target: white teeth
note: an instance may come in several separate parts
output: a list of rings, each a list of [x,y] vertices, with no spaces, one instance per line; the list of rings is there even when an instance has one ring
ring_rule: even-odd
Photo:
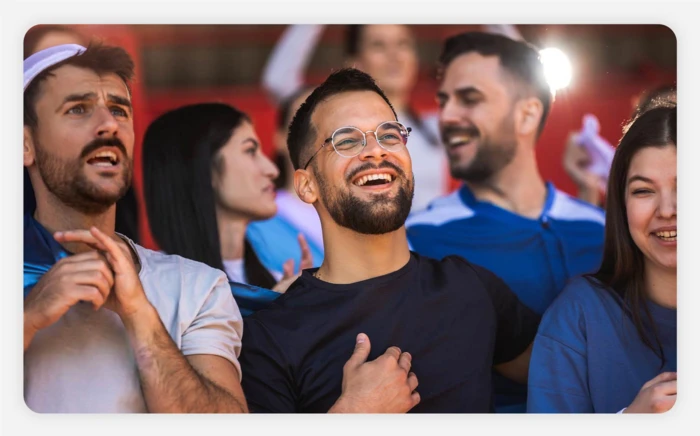
[[[392,182],[392,177],[391,175],[386,173],[381,173],[383,174],[373,174],[364,176],[357,180],[355,183],[357,186],[361,186],[365,185],[368,181],[375,180],[381,180],[379,179],[385,180],[388,182]]]
[[[101,151],[94,156],[94,158],[108,158],[112,164],[116,163],[117,161],[117,154],[111,151]],[[111,164],[104,165],[104,164],[100,166],[111,166]]]
[[[656,232],[655,235],[660,238],[664,240],[671,241],[676,241],[677,239],[677,231],[664,231],[662,232]]]
[[[471,136],[452,136],[449,140],[449,145],[455,145],[468,142],[471,140]]]

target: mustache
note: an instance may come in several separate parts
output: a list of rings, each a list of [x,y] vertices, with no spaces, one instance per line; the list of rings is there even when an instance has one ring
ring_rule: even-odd
[[[85,146],[80,155],[81,160],[86,157],[98,149],[106,146],[115,147],[119,149],[125,157],[128,157],[126,149],[123,143],[119,138],[115,137],[109,138],[97,138],[92,141]]]
[[[447,144],[449,140],[449,137],[455,134],[462,135],[468,135],[474,137],[480,136],[480,132],[476,127],[472,126],[467,127],[453,126],[448,126],[441,129],[441,138],[443,143]]]
[[[361,165],[350,172],[346,178],[346,182],[350,183],[355,176],[361,172],[375,169],[388,168],[394,170],[398,176],[405,178],[405,172],[395,164],[385,160],[378,165],[374,165],[369,162]]]

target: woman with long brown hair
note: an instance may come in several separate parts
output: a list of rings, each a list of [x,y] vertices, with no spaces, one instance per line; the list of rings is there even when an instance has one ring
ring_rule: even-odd
[[[602,264],[596,273],[573,280],[544,314],[534,345],[529,375],[528,412],[597,413],[665,412],[674,406],[676,398],[677,223],[676,202],[676,106],[655,107],[640,115],[627,130],[618,147],[613,161],[607,190],[605,244]]]

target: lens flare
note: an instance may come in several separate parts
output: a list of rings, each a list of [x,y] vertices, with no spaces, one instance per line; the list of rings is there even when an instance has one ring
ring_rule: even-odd
[[[543,64],[546,79],[553,93],[564,88],[570,84],[572,76],[572,66],[566,54],[557,48],[545,48],[540,51],[541,60]]]

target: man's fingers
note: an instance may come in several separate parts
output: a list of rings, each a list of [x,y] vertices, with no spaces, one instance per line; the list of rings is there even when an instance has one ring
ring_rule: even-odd
[[[100,258],[104,258],[99,251],[92,250],[85,252],[67,256],[59,260],[56,265],[62,264],[65,265],[80,263],[87,261],[95,260],[99,260]]]
[[[77,262],[67,265],[67,271],[74,273],[80,273],[94,271],[99,271],[107,282],[110,289],[114,286],[114,276],[107,260],[104,256],[98,254],[98,258],[85,260],[81,262]]]
[[[116,274],[122,274],[126,272],[127,265],[131,263],[117,243],[94,226],[90,228],[90,233],[105,247],[105,251],[109,254],[109,260]]]
[[[407,352],[402,352],[398,360],[398,364],[401,368],[405,370],[407,374],[409,373],[411,366],[412,356]]]
[[[412,372],[408,374],[407,382],[412,393],[417,387],[418,385],[418,379],[414,372]]]
[[[413,392],[411,395],[411,399],[413,403],[413,407],[414,407],[420,403],[420,394],[417,392]]]
[[[394,358],[398,361],[399,357],[400,359],[401,352],[400,348],[396,347],[397,346],[393,346],[388,348],[384,354],[385,355],[390,356]]]
[[[359,333],[356,338],[356,345],[353,353],[347,363],[352,366],[356,367],[366,362],[370,352],[371,348],[371,344],[369,339],[367,335],[363,333]]]
[[[81,301],[88,302],[92,303],[94,309],[97,310],[102,307],[106,301],[106,298],[99,289],[94,286],[86,285],[80,285],[73,288],[74,295],[74,299],[76,302]]]
[[[106,277],[98,270],[93,270],[89,271],[83,271],[75,274],[75,275],[72,279],[77,285],[90,286],[95,287],[102,295],[105,299],[109,296],[112,287]]]
[[[660,383],[677,379],[677,372],[665,372],[658,375],[644,384],[641,389],[645,389],[653,385]]]
[[[93,235],[88,230],[70,230],[68,231],[58,232],[54,233],[54,238],[60,243],[68,243],[72,242],[77,243],[83,243],[88,245],[97,250],[106,251],[106,247]]]

